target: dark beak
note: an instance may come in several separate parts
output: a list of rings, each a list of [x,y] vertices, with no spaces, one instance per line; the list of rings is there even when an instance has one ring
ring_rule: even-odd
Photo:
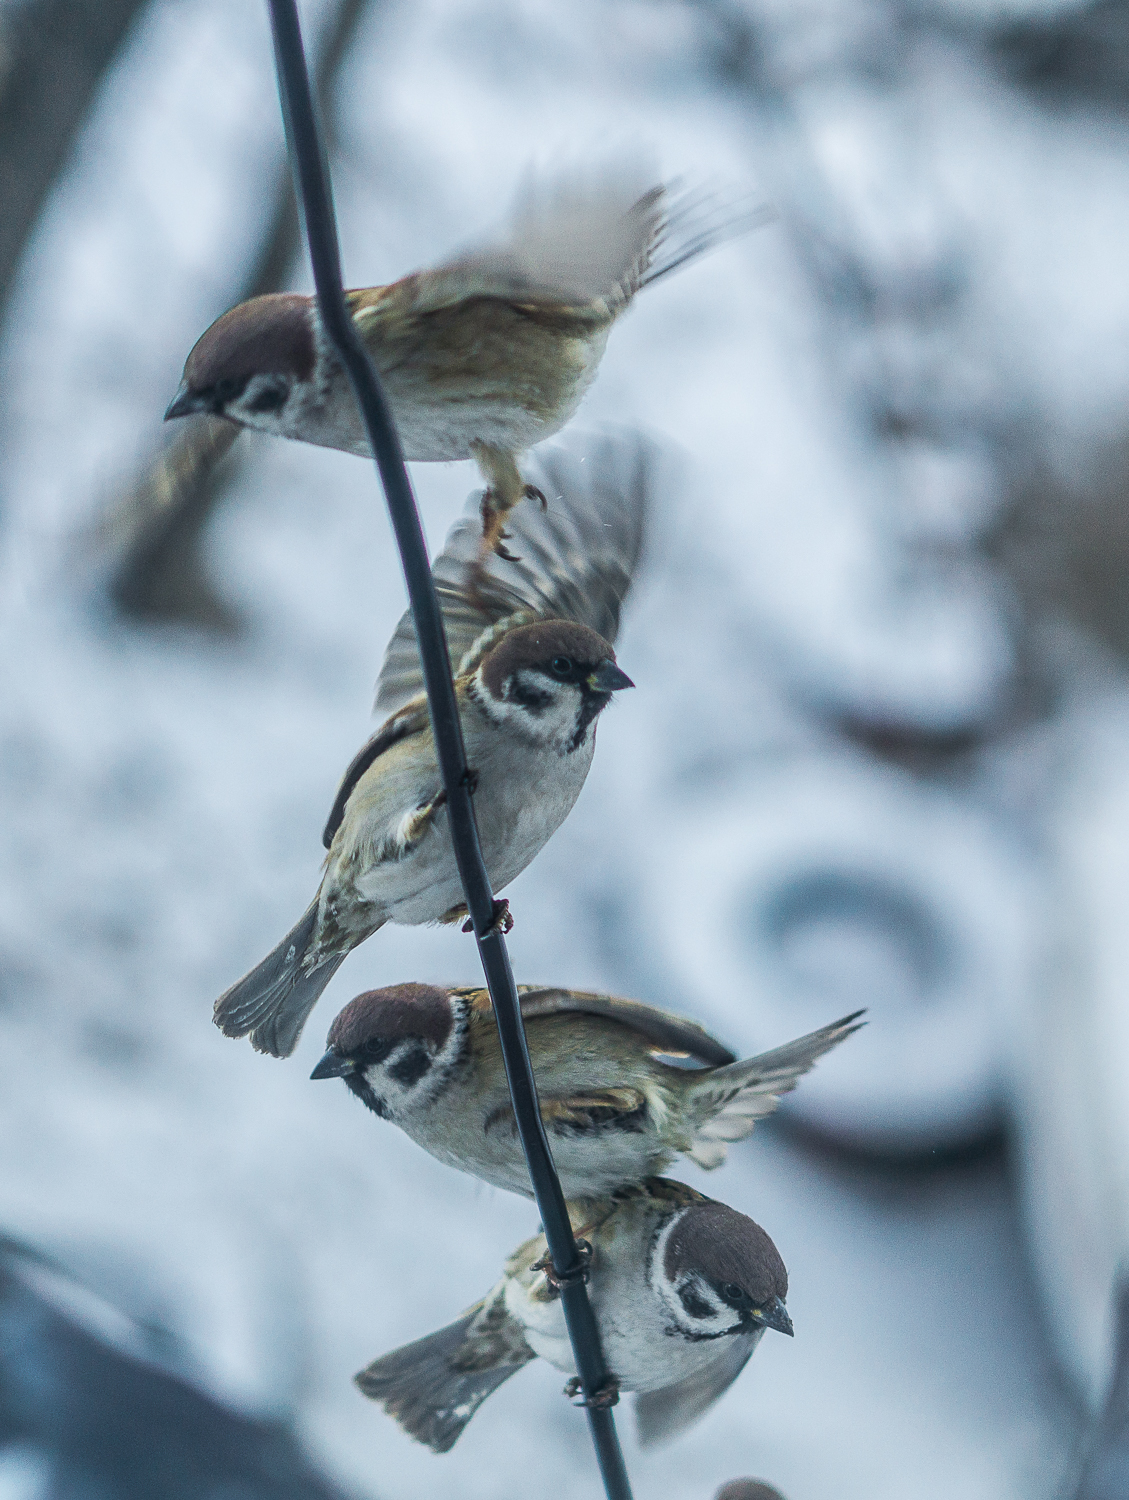
[[[352,1058],[340,1055],[332,1047],[325,1054],[313,1071],[310,1076],[312,1080],[318,1080],[346,1076],[355,1070],[355,1064]]]
[[[193,393],[189,388],[186,381],[182,381],[180,387],[166,411],[164,417],[165,421],[211,410],[211,404],[205,396],[199,393]]]
[[[754,1308],[752,1313],[753,1321],[763,1326],[791,1337],[794,1336],[793,1325],[782,1299],[778,1296],[759,1308]]]
[[[589,687],[600,692],[611,693],[626,688],[634,687],[634,683],[613,661],[606,659],[591,673],[587,680]]]

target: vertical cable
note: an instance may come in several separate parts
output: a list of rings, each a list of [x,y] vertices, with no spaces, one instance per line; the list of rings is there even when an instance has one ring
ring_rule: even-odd
[[[447,645],[419,517],[394,423],[374,367],[356,331],[345,300],[328,170],[313,104],[295,0],[269,0],[280,94],[299,203],[302,209],[322,324],[349,375],[376,461],[402,562],[419,648],[437,754],[447,798],[452,843],[494,1011],[518,1129],[555,1274],[562,1285],[562,1304],[608,1500],[631,1500],[631,1491],[610,1408],[592,1404],[609,1387],[609,1377],[583,1275],[584,1263],[576,1243],[542,1123],[517,992],[504,939],[495,925],[497,908],[479,842]]]

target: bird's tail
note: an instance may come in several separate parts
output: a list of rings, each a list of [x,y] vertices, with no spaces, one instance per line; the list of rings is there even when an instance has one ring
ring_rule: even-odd
[[[478,1339],[474,1325],[481,1325],[484,1304],[479,1304],[457,1321],[428,1336],[377,1359],[353,1378],[363,1394],[381,1404],[408,1434],[437,1453],[449,1451],[484,1400],[535,1355],[521,1337]]]
[[[689,1117],[693,1128],[693,1140],[685,1154],[704,1168],[715,1168],[726,1159],[726,1143],[739,1140],[751,1133],[757,1120],[775,1110],[781,1095],[794,1089],[799,1078],[813,1067],[817,1060],[861,1027],[863,1011],[858,1012],[759,1056],[703,1071],[700,1079],[690,1075]]]
[[[249,1036],[254,1049],[278,1057],[290,1056],[296,1046],[309,1013],[345,957],[346,952],[332,953],[314,967],[303,966],[317,925],[318,901],[316,897],[299,921],[266,958],[219,997],[214,1006],[214,1023],[229,1037]]]

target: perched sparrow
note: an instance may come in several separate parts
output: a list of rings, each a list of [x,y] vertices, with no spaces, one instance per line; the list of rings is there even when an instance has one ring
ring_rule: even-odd
[[[606,1397],[621,1389],[638,1393],[635,1408],[641,1441],[648,1444],[676,1434],[704,1413],[735,1380],[768,1327],[791,1336],[793,1328],[785,1306],[788,1284],[786,1269],[769,1235],[748,1217],[675,1181],[653,1177],[600,1203],[570,1206],[575,1231],[590,1246],[589,1291],[612,1381]],[[494,1290],[452,1325],[374,1361],[355,1378],[362,1392],[382,1404],[409,1434],[438,1452],[449,1450],[487,1395],[537,1355],[571,1375],[575,1368],[559,1296],[546,1267],[547,1245],[540,1235],[516,1250]]]
[[[541,497],[542,488],[521,478],[515,455],[557,432],[569,421],[595,376],[611,327],[640,289],[766,216],[764,210],[720,210],[700,195],[673,200],[663,185],[640,192],[640,176],[622,173],[537,184],[530,179],[515,200],[504,236],[497,242],[391,284],[347,292],[354,321],[378,369],[408,460],[445,461],[475,457],[488,487],[482,503],[485,547],[498,544],[506,514],[526,493]],[[279,294],[257,297],[227,312],[206,331],[189,354],[180,388],[166,412],[166,419],[206,411],[266,432],[366,456],[371,452],[347,376],[323,330],[314,298]]]
[[[698,1025],[640,1002],[561,989],[520,986],[521,1005],[544,1123],[566,1199],[599,1197],[665,1169],[680,1152],[708,1169],[724,1162],[727,1142],[744,1138],[818,1058],[858,1028],[860,1012],[756,1058],[739,1062]],[[311,1076],[316,1079],[340,1077],[374,1113],[393,1122],[436,1158],[500,1187],[531,1194],[531,1186],[514,1119],[490,999],[486,990],[407,984],[361,994],[340,1012],[328,1034],[328,1051]],[[694,1060],[696,1068],[673,1066],[664,1056]]]
[[[476,555],[475,523],[467,518],[455,526],[434,569],[445,621],[484,857],[495,889],[502,888],[526,867],[569,813],[583,785],[592,759],[597,718],[616,691],[633,685],[616,663],[613,645],[590,623],[597,620],[612,639],[639,549],[647,490],[648,449],[603,438],[574,454],[562,449],[545,456],[540,474],[555,499],[550,513],[527,508],[520,530],[525,558],[515,563],[491,556],[479,571],[468,560]],[[250,1035],[255,1048],[281,1057],[293,1051],[309,1011],[349,951],[389,921],[411,925],[460,919],[465,913],[411,618],[405,615],[392,640],[381,673],[376,705],[390,715],[345,773],[322,838],[329,852],[320,889],[307,911],[271,954],[215,1002],[215,1022],[228,1036]]]

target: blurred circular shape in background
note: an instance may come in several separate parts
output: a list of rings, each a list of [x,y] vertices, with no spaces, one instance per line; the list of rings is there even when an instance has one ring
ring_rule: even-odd
[[[685,803],[664,830],[669,856],[640,866],[649,941],[672,989],[743,1056],[764,1050],[865,1006],[867,1029],[820,1063],[782,1107],[791,1118],[853,1150],[905,1156],[968,1147],[999,1127],[1002,1101],[1002,1032],[1028,992],[1037,960],[1034,919],[1036,889],[1025,852],[973,806],[888,767],[815,756],[766,768],[741,790]],[[693,920],[671,919],[678,898],[669,871],[679,871],[678,887],[693,894]]]

